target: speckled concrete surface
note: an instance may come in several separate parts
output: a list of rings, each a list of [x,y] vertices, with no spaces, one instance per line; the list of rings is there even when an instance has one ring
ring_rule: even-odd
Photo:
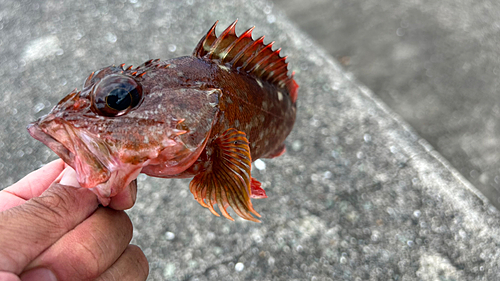
[[[273,0],[277,8],[283,10],[301,30],[309,35],[332,56],[342,62],[345,70],[351,72],[406,121],[441,154],[500,209],[500,108],[499,81],[500,57],[500,2],[492,0],[433,1],[423,0],[334,0]]]
[[[289,57],[300,87],[297,125],[287,141],[288,151],[283,157],[264,161],[265,166],[252,172],[262,183],[270,198],[254,201],[254,206],[263,216],[262,223],[258,224],[238,219],[234,222],[215,217],[193,200],[188,188],[188,180],[165,180],[140,176],[137,205],[129,212],[135,227],[134,240],[145,252],[150,262],[150,280],[495,280],[499,275],[500,216],[495,208],[484,204],[476,190],[419,136],[350,75],[346,75],[337,64],[266,1],[192,1],[172,2],[158,1],[74,2],[70,4],[49,0],[36,3],[0,2],[0,83],[3,89],[0,106],[0,173],[3,188],[55,156],[46,147],[30,138],[24,128],[28,122],[45,113],[63,96],[80,85],[91,71],[112,63],[141,63],[150,58],[166,58],[190,54],[198,40],[217,18],[223,27],[239,17],[238,33],[255,24],[254,36],[263,35],[277,43]]]

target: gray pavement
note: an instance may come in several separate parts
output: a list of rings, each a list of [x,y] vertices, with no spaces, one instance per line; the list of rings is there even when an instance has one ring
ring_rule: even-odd
[[[498,93],[500,68],[500,20],[500,2],[488,0],[484,1],[468,0],[463,1],[389,0],[350,0],[340,1],[318,0],[305,1],[299,0],[274,0],[277,9],[283,10],[299,27],[330,54],[344,64],[344,69],[352,73],[362,83],[366,85],[392,109],[406,121],[476,187],[490,199],[491,203],[500,208],[500,118],[500,97]]]
[[[190,54],[198,40],[217,18],[222,28],[239,17],[238,33],[255,24],[254,37],[264,35],[283,49],[282,53],[288,56],[300,87],[297,124],[287,141],[288,152],[282,157],[265,161],[264,170],[253,169],[253,173],[263,184],[270,198],[254,201],[254,208],[263,215],[262,223],[258,224],[238,219],[234,222],[215,217],[193,200],[188,188],[188,180],[167,180],[140,176],[137,204],[129,213],[135,227],[134,242],[142,248],[150,262],[150,280],[496,280],[499,275],[500,215],[496,209],[485,203],[485,197],[404,121],[317,45],[286,18],[283,13],[267,1],[184,1],[74,2],[67,4],[48,0],[24,5],[20,2],[0,1],[0,82],[3,90],[0,105],[0,175],[4,180],[1,184],[3,188],[56,156],[29,136],[24,128],[28,122],[45,113],[63,96],[81,85],[90,72],[106,65],[124,63],[139,64],[150,58],[168,58]]]

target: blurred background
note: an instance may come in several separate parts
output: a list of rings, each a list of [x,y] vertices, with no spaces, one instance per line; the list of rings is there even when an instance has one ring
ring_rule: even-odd
[[[367,86],[407,122],[489,199],[493,205],[500,209],[500,152],[498,148],[500,136],[500,97],[497,93],[500,69],[500,18],[500,2],[468,0],[453,1],[401,0],[342,0],[338,1],[322,0],[273,0],[274,6],[285,13],[301,29],[325,49],[362,83]]]
[[[357,0],[319,1],[277,0],[273,2],[236,0],[176,1],[153,0],[79,1],[50,0],[38,1],[0,0],[0,121],[0,190],[56,156],[49,149],[29,136],[24,128],[30,122],[41,116],[74,87],[79,87],[90,72],[106,65],[123,63],[138,65],[151,58],[170,58],[188,54],[215,19],[220,19],[219,32],[236,18],[240,19],[238,34],[253,24],[257,26],[254,36],[266,35],[266,40],[276,40],[300,78],[301,96],[296,127],[288,139],[289,151],[282,157],[266,161],[266,169],[252,171],[269,191],[270,200],[256,200],[254,205],[264,216],[262,225],[241,220],[231,223],[213,216],[195,201],[187,188],[189,180],[169,180],[140,176],[140,190],[137,204],[128,212],[134,224],[134,242],[141,246],[150,261],[151,280],[497,280],[500,256],[499,213],[484,204],[460,182],[462,178],[440,162],[440,157],[428,152],[416,137],[372,99],[372,94],[348,79],[362,82],[410,124],[498,207],[500,183],[497,121],[500,110],[496,92],[499,68],[500,5],[490,1]],[[320,51],[308,50],[319,45],[327,51],[352,75],[346,75]],[[282,15],[286,15],[304,32],[297,32]]]

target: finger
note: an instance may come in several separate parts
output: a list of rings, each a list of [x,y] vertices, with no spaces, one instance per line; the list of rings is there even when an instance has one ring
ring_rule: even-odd
[[[65,166],[63,160],[59,159],[49,163],[37,170],[32,172],[11,186],[0,191],[0,211],[2,211],[22,204],[26,201],[30,199],[38,196],[49,187],[63,170]]]
[[[58,183],[53,183],[41,196],[28,200],[25,204],[0,212],[0,271],[12,272],[18,274],[36,257],[42,252],[54,243],[67,232],[74,228],[88,217],[97,209],[98,203],[96,197],[90,190],[82,188],[77,188],[65,186]]]
[[[72,168],[68,166],[63,172],[61,175],[61,177],[58,182],[63,185],[76,187],[80,187],[80,185],[77,179],[77,176],[76,171]]]
[[[61,238],[26,267],[26,271],[39,268],[48,268],[56,275],[58,280],[92,280],[99,276],[111,266],[120,257],[127,247],[132,237],[132,223],[125,212],[101,207],[96,210],[91,216]]]
[[[112,197],[110,202],[109,207],[116,210],[125,210],[131,208],[135,203],[137,191],[137,180],[133,180],[124,190],[113,197]]]
[[[16,275],[12,273],[6,272],[0,272],[0,280],[3,281],[21,281],[19,277]]]
[[[110,281],[114,280],[131,281],[139,281],[146,280],[149,273],[149,267],[148,262],[143,252],[138,246],[134,245],[129,245],[124,252],[116,262],[94,281]]]

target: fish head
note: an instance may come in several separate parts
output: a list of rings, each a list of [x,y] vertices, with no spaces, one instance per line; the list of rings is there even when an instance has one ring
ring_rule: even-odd
[[[149,165],[163,165],[165,175],[175,175],[186,169],[198,158],[210,135],[211,128],[218,112],[220,90],[178,87],[162,81],[158,75],[138,75],[136,71],[119,67],[107,67],[91,75],[85,82],[82,91],[73,91],[59,102],[49,113],[28,126],[29,133],[36,139],[44,143],[69,165],[76,170],[78,181],[82,187],[90,188],[102,199],[108,198],[117,194],[136,178],[143,168]]]

